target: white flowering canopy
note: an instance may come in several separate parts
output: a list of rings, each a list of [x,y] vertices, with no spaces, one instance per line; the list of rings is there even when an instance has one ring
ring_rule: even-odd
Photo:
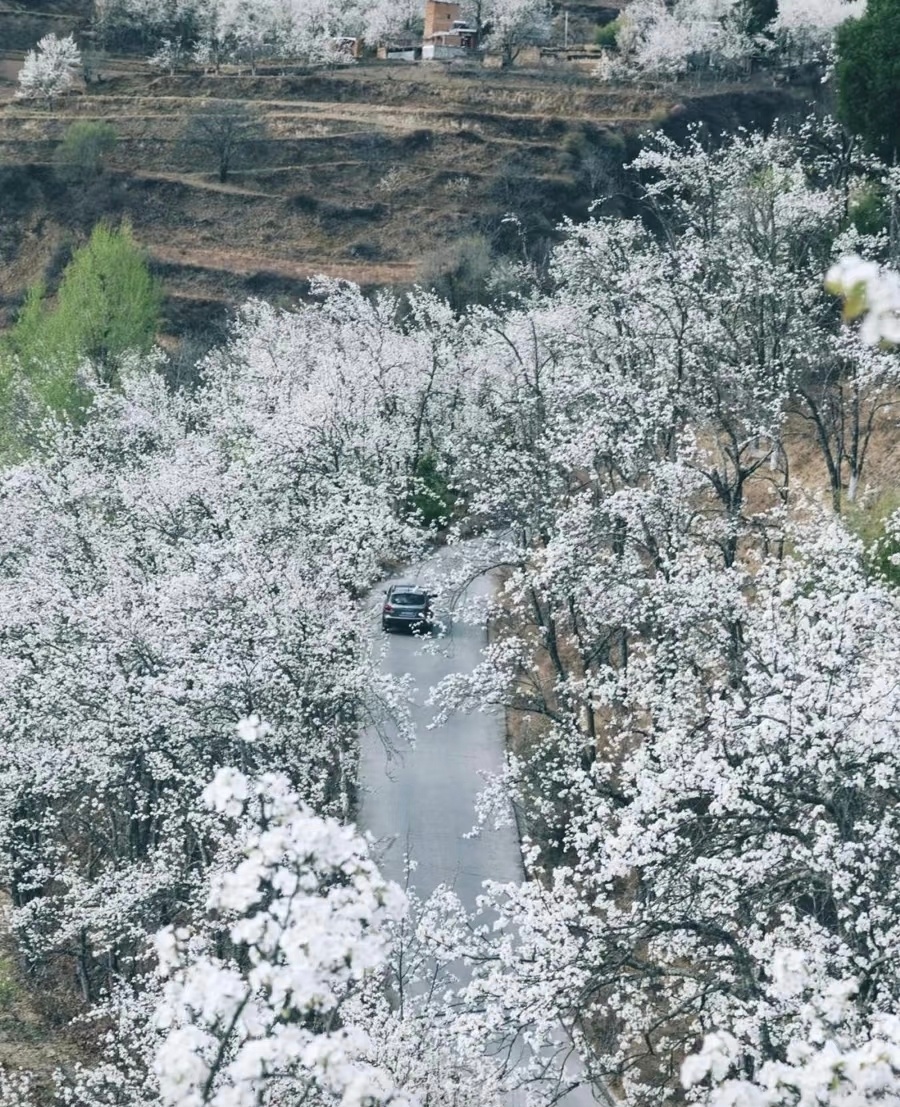
[[[206,909],[227,930],[233,952],[228,959],[216,955],[200,937],[183,928],[167,928],[156,937],[160,973],[168,979],[157,1011],[157,1024],[165,1035],[155,1060],[161,1100],[168,1107],[257,1107],[258,1103],[303,1102],[316,1087],[345,1107],[408,1102],[385,1071],[362,1060],[370,1044],[363,1029],[340,1024],[340,1010],[350,994],[386,965],[387,925],[402,918],[406,906],[400,889],[383,881],[370,858],[367,843],[348,827],[315,815],[301,804],[284,776],[268,774],[253,782],[235,769],[222,768],[203,796],[210,809],[237,822],[237,866],[212,873]]]
[[[24,100],[40,100],[52,104],[53,100],[69,91],[73,86],[81,66],[81,55],[72,36],[61,37],[49,33],[39,41],[36,49],[27,53],[19,74],[16,98]]]

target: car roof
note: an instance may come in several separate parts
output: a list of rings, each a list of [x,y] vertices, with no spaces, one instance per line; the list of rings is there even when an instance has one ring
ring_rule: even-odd
[[[410,583],[399,583],[391,586],[391,591],[407,591],[425,594],[426,590],[424,587]]]

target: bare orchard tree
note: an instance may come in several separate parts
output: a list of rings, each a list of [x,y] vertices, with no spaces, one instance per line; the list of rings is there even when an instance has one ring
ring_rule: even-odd
[[[414,177],[410,170],[400,165],[392,165],[378,181],[375,186],[375,190],[387,205],[389,215],[393,215],[396,199],[412,186]]]
[[[240,160],[251,143],[263,139],[266,133],[265,125],[255,109],[241,102],[225,101],[214,101],[204,105],[188,119],[182,135],[182,143],[190,149],[202,151],[215,164],[219,181],[225,183],[236,162]]]

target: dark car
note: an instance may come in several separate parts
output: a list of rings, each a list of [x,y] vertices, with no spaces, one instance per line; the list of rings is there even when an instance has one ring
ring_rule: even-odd
[[[387,630],[407,629],[412,631],[429,632],[433,629],[432,594],[414,584],[394,584],[387,589],[382,612],[382,629]]]

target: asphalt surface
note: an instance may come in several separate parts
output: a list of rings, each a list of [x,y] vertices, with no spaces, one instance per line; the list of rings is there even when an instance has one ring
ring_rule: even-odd
[[[502,712],[460,714],[433,728],[435,708],[425,704],[432,687],[450,674],[471,672],[479,662],[487,637],[483,623],[450,619],[446,603],[436,605],[436,614],[451,623],[450,630],[434,642],[406,633],[385,633],[380,630],[381,588],[370,597],[374,649],[379,652],[382,671],[401,677],[410,673],[414,682],[412,717],[415,729],[414,746],[400,740],[395,725],[367,730],[361,735],[360,800],[357,823],[376,838],[376,857],[385,876],[415,890],[423,901],[441,884],[451,887],[469,912],[473,912],[484,880],[519,881],[525,877],[515,824],[471,834],[476,822],[475,800],[485,786],[485,775],[497,774],[504,765],[505,721]],[[414,569],[381,585],[404,582],[439,588],[453,554],[444,549],[422,571],[421,578]],[[556,1107],[616,1107],[607,1090],[583,1084],[559,1099]],[[494,586],[488,577],[477,578],[453,604],[459,611],[489,594]],[[523,1092],[511,1093],[508,1107],[521,1107],[527,1101]],[[580,1064],[573,1055],[565,1067],[570,1078],[580,1071]],[[407,877],[407,858],[415,865]]]
[[[408,880],[423,900],[442,883],[452,888],[469,911],[473,910],[484,879],[521,880],[523,876],[520,848],[514,826],[485,830],[477,837],[468,837],[476,822],[475,801],[485,784],[485,774],[495,774],[503,767],[504,723],[502,713],[459,714],[431,730],[435,709],[424,704],[432,687],[449,674],[470,672],[478,663],[487,636],[484,627],[454,620],[449,632],[427,646],[419,637],[403,632],[382,633],[379,614],[383,595],[379,589],[371,598],[374,649],[385,647],[380,664],[387,673],[412,675],[415,687],[412,714],[416,735],[414,748],[398,740],[396,728],[388,724],[383,735],[368,729],[361,737],[361,791],[358,823],[374,835],[383,874],[403,885],[406,881],[405,862],[407,854],[416,865]],[[465,599],[488,595],[491,582],[481,577],[470,586]],[[429,568],[429,580],[439,582],[442,556],[436,569]],[[417,582],[414,571],[396,581]],[[439,617],[447,611],[440,603],[435,611]]]

